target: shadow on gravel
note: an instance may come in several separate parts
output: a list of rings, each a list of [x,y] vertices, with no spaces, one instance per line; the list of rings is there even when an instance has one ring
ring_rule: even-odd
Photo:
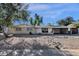
[[[33,41],[33,44],[29,44],[29,43],[23,41],[14,45],[9,45],[7,43],[4,42],[2,44],[0,44],[0,56],[64,56],[64,54],[61,53],[59,53],[60,50],[57,51],[55,48],[51,48],[49,46],[46,45],[42,45],[35,40]],[[67,54],[67,53],[69,53],[68,51],[66,54],[68,55],[71,56],[70,54]],[[64,52],[65,53],[65,52]]]
[[[32,37],[30,38],[35,37],[47,36],[51,36],[53,34],[30,34],[32,35],[28,34],[14,34],[14,37]]]

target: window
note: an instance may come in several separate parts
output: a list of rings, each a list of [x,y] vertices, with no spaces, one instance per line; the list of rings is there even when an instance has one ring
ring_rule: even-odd
[[[48,33],[48,28],[42,28],[42,32],[44,33]]]
[[[16,31],[21,31],[23,29],[21,28],[16,28]]]
[[[27,31],[31,31],[33,29],[29,27],[28,26]]]

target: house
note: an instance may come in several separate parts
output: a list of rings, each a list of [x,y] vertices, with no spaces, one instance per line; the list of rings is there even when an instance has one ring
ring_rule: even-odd
[[[14,26],[10,28],[9,27],[9,32],[7,33],[14,33],[15,35],[15,33],[19,34],[23,34],[21,33],[26,34],[78,34],[79,30],[78,32],[78,28],[75,28],[77,27],[73,24],[71,24],[67,26],[40,26],[26,25],[20,25]]]

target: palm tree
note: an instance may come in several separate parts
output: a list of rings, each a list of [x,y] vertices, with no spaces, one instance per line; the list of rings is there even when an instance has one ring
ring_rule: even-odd
[[[35,18],[34,25],[38,25],[38,26],[42,24],[40,23],[43,23],[42,19],[43,21],[43,17],[38,16],[40,15],[35,14]]]
[[[36,27],[34,26],[38,26],[42,24],[40,23],[43,23],[43,20],[42,22],[43,18],[36,14],[35,13],[35,17],[34,20],[31,16],[29,20],[31,25],[33,25],[34,28]],[[31,34],[32,34],[31,30],[30,33]],[[36,29],[32,29],[34,30]]]
[[[35,18],[34,20],[31,16],[30,20],[30,24],[35,26],[38,25],[38,26],[42,24],[43,23],[42,19],[43,21],[43,17],[38,16],[40,15],[35,14]]]
[[[33,18],[31,16],[29,20],[31,25],[34,25],[33,20]]]
[[[28,9],[22,8],[23,4],[17,3],[1,3],[0,6],[0,17],[3,21],[4,22],[0,25],[3,25],[7,27],[8,27],[14,24],[12,23],[15,22],[17,20],[27,21],[27,19],[29,15],[28,11],[26,10]],[[6,31],[3,32],[6,37],[7,37],[6,33],[4,32]],[[27,4],[26,7],[28,7]],[[4,27],[3,28],[4,30]]]

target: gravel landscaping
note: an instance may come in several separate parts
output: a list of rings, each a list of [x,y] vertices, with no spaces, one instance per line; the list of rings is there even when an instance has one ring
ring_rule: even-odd
[[[15,36],[1,40],[0,43],[0,55],[2,56],[6,56],[4,55],[9,56],[63,56],[64,54],[67,55],[71,55],[69,56],[73,55],[77,55],[72,53],[74,52],[67,50],[67,51],[64,49],[79,49],[79,42],[78,44],[79,40],[79,37],[77,36],[71,36],[65,35],[67,36],[60,35],[56,36],[58,35],[50,36],[52,35],[30,35],[26,36],[28,35],[23,36],[25,35],[21,36],[23,35],[19,36],[18,35],[16,36],[15,34]],[[56,48],[59,50],[54,49]]]

